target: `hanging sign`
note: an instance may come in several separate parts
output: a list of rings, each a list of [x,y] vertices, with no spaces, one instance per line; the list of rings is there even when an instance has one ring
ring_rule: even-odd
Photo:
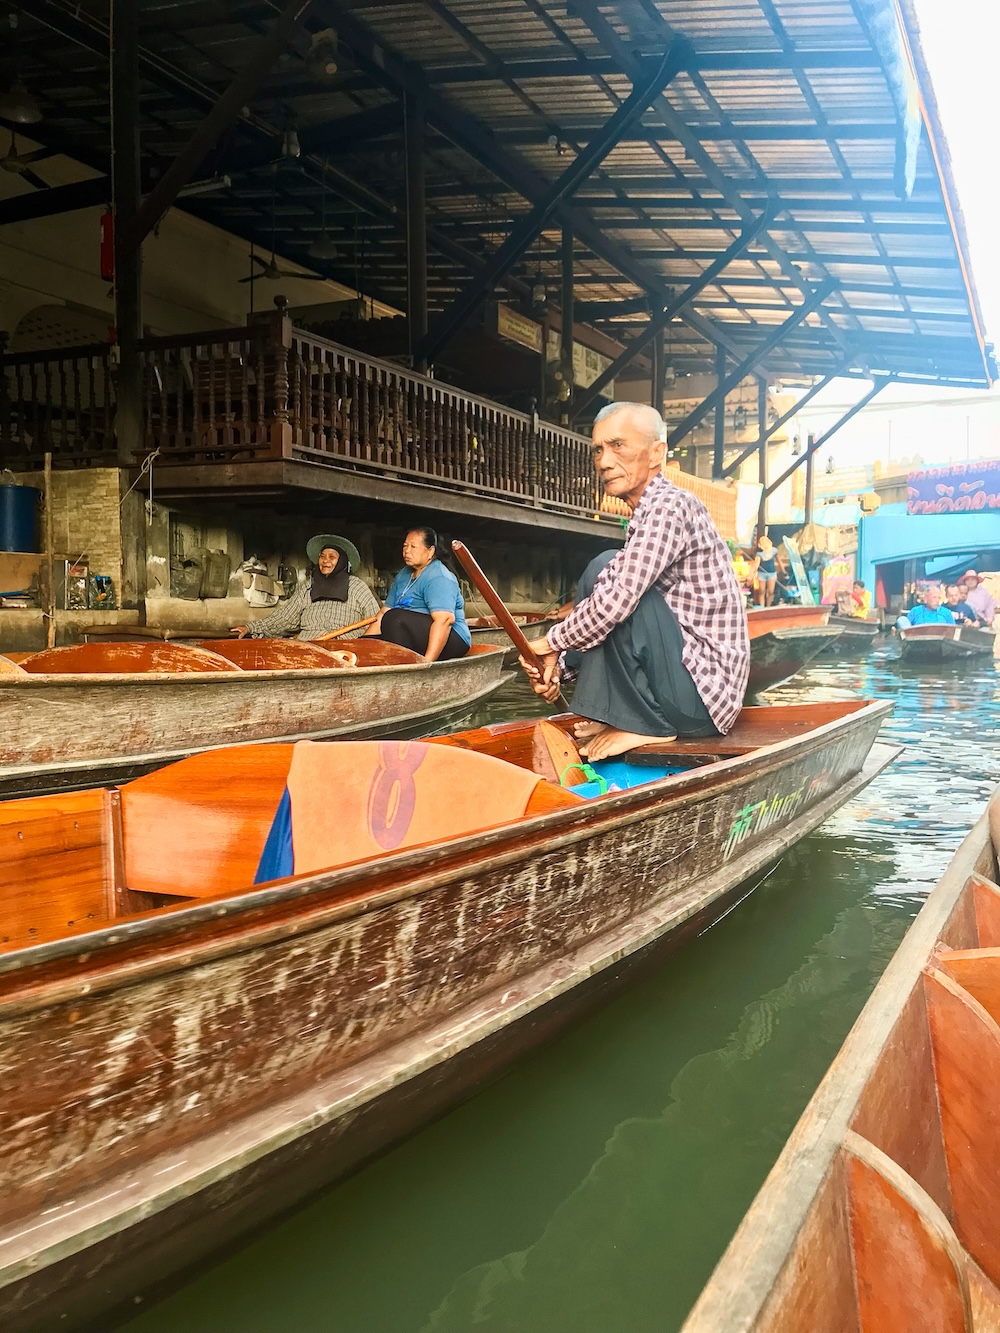
[[[1000,460],[994,459],[920,470],[910,473],[907,479],[907,513],[912,514],[925,514],[994,511],[1000,508]]]
[[[573,343],[573,381],[577,388],[589,388],[603,371],[611,364],[610,359],[578,342]],[[549,364],[559,362],[561,355],[561,337],[558,331],[549,328],[546,355],[546,359]],[[614,380],[601,389],[598,396],[610,400],[614,399]]]
[[[490,331],[507,340],[541,355],[543,345],[543,333],[541,325],[520,314],[504,304],[498,303],[491,310],[488,326]]]

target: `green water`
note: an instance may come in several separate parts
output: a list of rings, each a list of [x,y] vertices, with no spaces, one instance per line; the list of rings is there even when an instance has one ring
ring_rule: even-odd
[[[1000,777],[994,726],[1000,679],[991,666],[917,674],[877,656],[866,662],[821,664],[769,696],[773,700],[894,697],[897,709],[882,734],[909,747],[896,765],[792,852],[738,908],[626,995],[513,1069],[504,1079],[123,1327],[131,1333],[342,1333],[665,1333],[677,1329],[920,904]],[[488,720],[525,713],[529,696],[518,682],[491,701]]]

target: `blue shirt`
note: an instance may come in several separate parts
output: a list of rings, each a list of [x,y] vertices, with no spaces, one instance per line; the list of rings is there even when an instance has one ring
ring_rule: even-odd
[[[464,613],[464,603],[456,577],[437,560],[433,560],[414,580],[411,569],[404,567],[395,577],[386,599],[386,607],[412,610],[424,614],[439,611],[452,613],[455,618],[452,628],[465,643],[471,646],[471,637]]]
[[[938,624],[954,625],[955,621],[950,608],[944,605],[939,606],[934,612],[922,604],[919,604],[905,613],[911,625]]]

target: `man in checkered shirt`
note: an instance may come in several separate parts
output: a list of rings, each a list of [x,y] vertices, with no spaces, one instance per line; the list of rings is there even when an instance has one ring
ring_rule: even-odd
[[[606,493],[623,499],[633,510],[622,551],[605,552],[590,563],[579,584],[575,607],[566,619],[530,646],[542,660],[542,673],[524,664],[536,692],[554,702],[562,673],[577,673],[574,708],[585,720],[576,729],[590,760],[601,760],[655,740],[726,734],[739,714],[749,674],[750,652],[745,607],[728,550],[701,501],[663,476],[665,427],[658,411],[641,404],[615,403],[600,411],[593,428],[593,459]]]

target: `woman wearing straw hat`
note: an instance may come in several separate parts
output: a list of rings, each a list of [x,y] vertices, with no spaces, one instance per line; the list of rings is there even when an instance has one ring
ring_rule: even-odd
[[[239,637],[297,637],[305,640],[314,639],[327,632],[355,625],[378,615],[380,606],[367,585],[351,571],[361,567],[358,549],[347,539],[336,535],[321,534],[311,538],[306,547],[307,558],[315,567],[309,581],[299,585],[290,598],[268,615],[245,625],[235,626],[231,632]]]

